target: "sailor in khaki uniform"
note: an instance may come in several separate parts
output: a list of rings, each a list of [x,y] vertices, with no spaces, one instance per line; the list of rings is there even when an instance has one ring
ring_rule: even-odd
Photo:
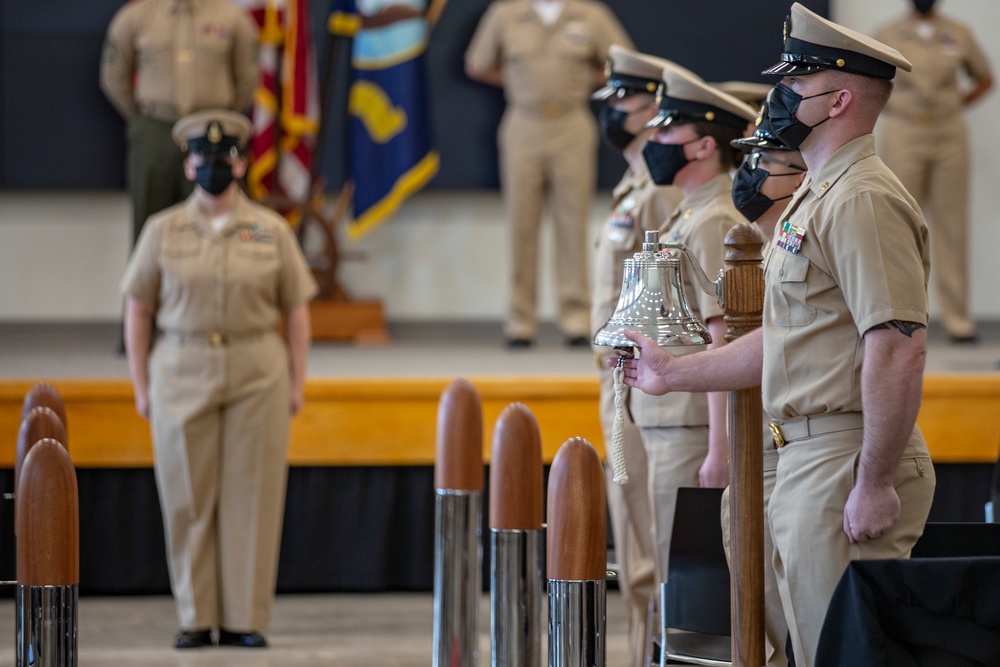
[[[674,186],[659,186],[651,181],[642,154],[650,130],[643,127],[657,113],[656,92],[661,84],[661,74],[666,61],[613,44],[609,51],[609,71],[606,86],[593,95],[607,101],[598,118],[603,141],[623,154],[629,166],[613,193],[611,213],[601,231],[596,244],[591,329],[596,332],[613,314],[620,294],[625,260],[641,249],[645,231],[658,229],[680,201],[683,194]],[[630,481],[626,486],[612,483],[610,466],[608,472],[607,496],[619,571],[618,582],[627,613],[629,637],[629,666],[641,665],[645,654],[648,603],[655,592],[655,550],[652,528],[652,515],[648,491],[646,454],[637,429],[626,410],[623,428],[623,450]],[[607,347],[595,347],[600,369],[600,416],[606,444],[610,447],[615,411],[613,377],[605,363],[612,350]]]
[[[761,104],[752,136],[732,141],[733,145],[747,152],[734,177],[732,195],[735,206],[746,219],[754,223],[768,242],[772,239],[775,227],[788,203],[805,178],[806,170],[800,151],[788,149],[772,132],[766,104]],[[774,549],[769,530],[765,525],[764,542],[764,582],[766,661],[767,667],[786,667],[785,645],[788,632],[777,584],[777,578],[773,563]],[[763,440],[763,503],[765,514],[776,479],[778,456],[769,428],[765,425]],[[730,507],[728,487],[722,498],[722,527],[727,556],[730,552]],[[764,252],[768,251],[769,245],[765,244]]]
[[[546,193],[555,223],[553,262],[558,294],[558,325],[570,345],[589,345],[590,298],[587,271],[587,226],[596,178],[597,127],[587,101],[592,91],[603,85],[605,60],[612,43],[630,47],[632,42],[606,5],[596,0],[497,0],[489,5],[465,54],[466,71],[470,78],[503,87],[508,106],[498,130],[501,187],[510,223],[511,283],[505,333],[509,347],[530,346],[537,332],[537,274],[541,216]]]
[[[954,342],[970,342],[976,339],[976,327],[969,311],[967,210],[968,206],[969,154],[966,127],[961,111],[992,88],[992,77],[988,61],[967,26],[933,10],[934,0],[914,0],[912,13],[881,28],[876,34],[877,39],[898,50],[913,63],[913,70],[898,74],[878,132],[878,148],[885,161],[927,213],[932,232],[933,266],[944,328]],[[960,77],[968,77],[972,87],[960,86]]]
[[[657,129],[643,151],[652,180],[659,184],[674,184],[685,196],[673,213],[660,224],[660,240],[684,243],[709,276],[723,268],[724,238],[733,226],[744,221],[732,203],[730,170],[734,168],[741,153],[729,143],[742,136],[755,115],[753,108],[703,82],[698,76],[668,60],[662,72],[664,87],[657,116],[648,125]],[[729,480],[729,446],[726,431],[726,393],[678,393],[660,397],[638,391],[630,393],[630,410],[641,435],[649,466],[649,489],[653,507],[659,581],[665,582],[678,487],[725,487]],[[710,348],[724,346],[726,326],[717,298],[701,290],[693,269],[685,258],[682,262],[686,299],[695,317],[705,322],[713,340]]]
[[[162,507],[172,587],[182,630],[175,642],[177,649],[212,645],[212,629],[219,628],[219,644],[253,647],[265,645],[274,593],[285,493],[289,416],[301,409],[310,330],[308,304],[317,288],[295,238],[282,216],[249,201],[234,180],[245,174],[246,162],[241,152],[252,129],[248,119],[228,110],[207,110],[181,119],[174,127],[174,138],[190,152],[184,166],[186,175],[197,184],[190,198],[152,217],[142,233],[121,283],[127,299],[126,324],[128,359],[138,411],[152,422],[156,478]],[[286,335],[283,339],[276,330],[283,315]]]
[[[640,334],[628,334],[641,345],[641,359],[625,363],[626,383],[652,393],[762,386],[763,407],[770,420],[780,460],[767,514],[775,551],[773,561],[797,666],[815,666],[818,640],[832,592],[850,560],[907,557],[926,521],[936,481],[926,446],[915,421],[921,397],[927,321],[926,283],[929,270],[927,229],[916,202],[875,154],[872,129],[889,95],[896,68],[909,69],[912,65],[893,48],[822,18],[797,3],[792,6],[782,62],[765,72],[783,77],[768,99],[771,128],[785,146],[800,149],[809,174],[781,217],[766,260],[763,326],[720,350],[674,358]]]
[[[182,166],[184,156],[171,139],[171,128],[178,119],[198,110],[217,108],[244,111],[250,104],[258,79],[256,25],[245,12],[227,0],[137,0],[124,4],[114,16],[107,30],[100,71],[100,87],[127,123],[128,156],[127,177],[133,208],[133,244],[137,240],[143,225],[150,215],[184,199],[191,191],[191,184],[184,176]]]

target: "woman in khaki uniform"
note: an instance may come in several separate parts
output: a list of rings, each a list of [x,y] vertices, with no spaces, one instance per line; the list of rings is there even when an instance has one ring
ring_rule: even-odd
[[[892,95],[883,115],[878,148],[886,163],[929,215],[932,232],[933,264],[944,328],[954,342],[973,342],[976,337],[976,328],[968,307],[968,213],[969,149],[963,111],[992,87],[992,75],[986,57],[967,26],[935,11],[934,0],[913,0],[914,11],[905,17],[881,28],[876,34],[877,39],[898,50],[913,63],[913,71],[900,73],[896,78]],[[972,86],[960,86],[960,76],[968,76]]]
[[[477,28],[465,56],[466,71],[470,78],[503,88],[508,106],[498,130],[501,189],[511,226],[511,289],[504,333],[510,347],[531,346],[537,333],[537,290],[538,256],[542,212],[548,192],[557,240],[553,247],[553,260],[558,290],[558,325],[568,344],[583,346],[590,344],[586,231],[596,179],[597,128],[587,100],[594,89],[603,85],[607,52],[612,43],[631,47],[631,40],[606,4],[593,0],[497,0],[490,5]]]
[[[739,153],[729,142],[742,136],[755,115],[752,107],[708,85],[691,72],[668,61],[661,75],[666,90],[660,101],[658,115],[649,125],[656,128],[643,152],[653,182],[677,186],[685,197],[670,217],[661,223],[661,240],[684,243],[708,275],[713,275],[723,268],[724,238],[733,226],[744,221],[732,203],[730,169],[735,167]],[[630,409],[635,423],[639,426],[649,465],[649,492],[653,508],[659,582],[666,581],[677,489],[681,487],[725,487],[729,480],[729,448],[726,430],[726,393],[679,393],[659,398],[639,391],[630,394]],[[714,342],[708,348],[724,346],[726,325],[717,298],[702,291],[691,266],[683,259],[685,296],[694,316],[705,322]]]
[[[609,50],[610,70],[606,86],[593,95],[607,102],[600,114],[599,123],[603,141],[623,154],[629,167],[614,190],[611,213],[601,230],[595,249],[595,279],[592,302],[591,329],[596,332],[613,314],[620,294],[625,260],[641,249],[645,231],[658,229],[683,197],[674,186],[659,186],[651,181],[642,155],[650,130],[643,127],[656,113],[656,93],[666,61],[614,45]],[[623,449],[630,482],[624,485],[613,484],[612,472],[608,466],[607,496],[619,573],[618,582],[627,614],[629,639],[629,666],[641,665],[645,654],[648,604],[655,591],[656,552],[653,539],[652,514],[648,492],[646,454],[637,428],[626,410],[624,416]],[[606,443],[610,449],[615,411],[613,374],[604,364],[611,354],[611,347],[595,347],[600,371],[600,417]]]
[[[252,128],[247,118],[230,111],[210,110],[184,117],[174,127],[174,139],[189,150],[184,173],[197,184],[191,198],[151,218],[130,260],[121,286],[127,298],[126,329],[129,364],[138,413],[152,421],[156,477],[163,515],[171,579],[181,628],[174,646],[188,648],[211,645],[217,627],[219,644],[263,648],[274,594],[284,504],[289,417],[301,409],[310,332],[308,302],[317,290],[294,236],[281,216],[249,201],[234,180],[245,174],[246,162],[241,153]],[[282,314],[285,319],[286,341],[277,332]]]

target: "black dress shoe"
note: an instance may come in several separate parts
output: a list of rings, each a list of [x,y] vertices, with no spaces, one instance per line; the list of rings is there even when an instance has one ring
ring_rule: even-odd
[[[963,335],[949,335],[949,339],[952,344],[961,345],[970,345],[978,342],[978,335],[974,333],[973,334]]]
[[[219,646],[231,646],[251,648],[264,648],[268,646],[266,638],[262,633],[255,631],[245,632],[247,633],[229,631],[224,629],[220,629],[219,636]]]
[[[566,340],[566,345],[570,347],[591,347],[591,339],[586,336],[576,336],[572,337],[568,337]]]
[[[512,349],[522,349],[531,347],[533,343],[532,339],[524,338],[516,338],[507,338],[505,342],[507,348]]]
[[[214,645],[210,629],[201,629],[199,630],[181,630],[175,638],[174,645],[175,649],[180,649],[199,648]]]

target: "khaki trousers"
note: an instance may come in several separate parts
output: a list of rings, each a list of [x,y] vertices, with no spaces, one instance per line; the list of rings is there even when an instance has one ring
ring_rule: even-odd
[[[277,334],[268,334],[253,340],[216,348],[202,343],[178,343],[163,339],[158,340],[149,363],[156,480],[163,514],[171,582],[182,629],[221,627],[235,631],[268,630],[275,587],[287,473],[286,460],[289,423],[289,375],[286,348]]]
[[[778,455],[768,431],[764,440],[763,467],[763,497],[765,517],[764,534],[764,591],[765,617],[764,621],[765,637],[765,655],[767,667],[787,667],[785,648],[788,630],[777,585],[777,579],[772,560],[774,549],[770,529],[766,519],[768,503],[775,484]],[[721,517],[723,537],[727,558],[731,561],[730,508],[729,494],[731,490],[727,487],[722,496]]]
[[[590,336],[590,295],[588,283],[588,223],[596,179],[597,128],[589,107],[583,106],[551,119],[534,112],[509,107],[499,124],[498,137],[501,188],[510,223],[511,284],[505,334],[509,338],[534,338],[537,332],[537,284],[541,219],[545,198],[547,193],[555,226],[552,265],[558,300],[558,327],[567,337]]]
[[[615,546],[615,555],[619,565],[618,583],[626,613],[629,642],[629,666],[641,667],[645,656],[649,602],[656,591],[655,564],[655,550],[652,528],[652,516],[648,492],[646,456],[638,430],[628,413],[626,400],[623,447],[629,483],[621,486],[614,483],[610,455],[613,422],[615,414],[613,379],[609,369],[601,369],[600,374],[600,417],[609,459],[606,465],[607,497]]]
[[[929,124],[886,114],[880,134],[880,154],[908,191],[918,202],[927,216],[931,234],[932,265],[944,327],[952,336],[967,336],[975,333],[975,324],[969,313],[968,258],[968,230],[969,164],[966,125],[961,116],[957,115]]]
[[[933,499],[935,475],[923,438],[915,427],[896,473],[894,483],[901,505],[901,516],[889,531],[876,539],[851,545],[843,529],[843,511],[855,480],[862,439],[862,428],[810,437],[788,443],[780,449],[775,485],[767,509],[774,545],[774,568],[793,647],[797,667],[813,667],[820,634],[830,599],[849,561],[858,560],[909,557],[911,548],[921,534]]]
[[[653,527],[657,557],[657,581],[663,583],[668,566],[673,523],[678,487],[700,487],[699,471],[708,451],[708,426],[691,427],[641,427],[640,431],[648,462],[648,486],[653,515]]]

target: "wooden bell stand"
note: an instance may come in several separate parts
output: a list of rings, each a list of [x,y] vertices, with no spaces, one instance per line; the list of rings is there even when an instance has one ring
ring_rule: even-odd
[[[731,585],[732,661],[733,667],[759,667],[764,664],[764,586],[763,539],[764,523],[763,506],[762,411],[760,386],[729,392],[730,476],[730,534],[732,539]],[[726,339],[731,341],[761,326],[764,288],[761,250],[764,240],[757,228],[749,223],[740,223],[732,228],[725,238],[727,270],[724,279]]]

